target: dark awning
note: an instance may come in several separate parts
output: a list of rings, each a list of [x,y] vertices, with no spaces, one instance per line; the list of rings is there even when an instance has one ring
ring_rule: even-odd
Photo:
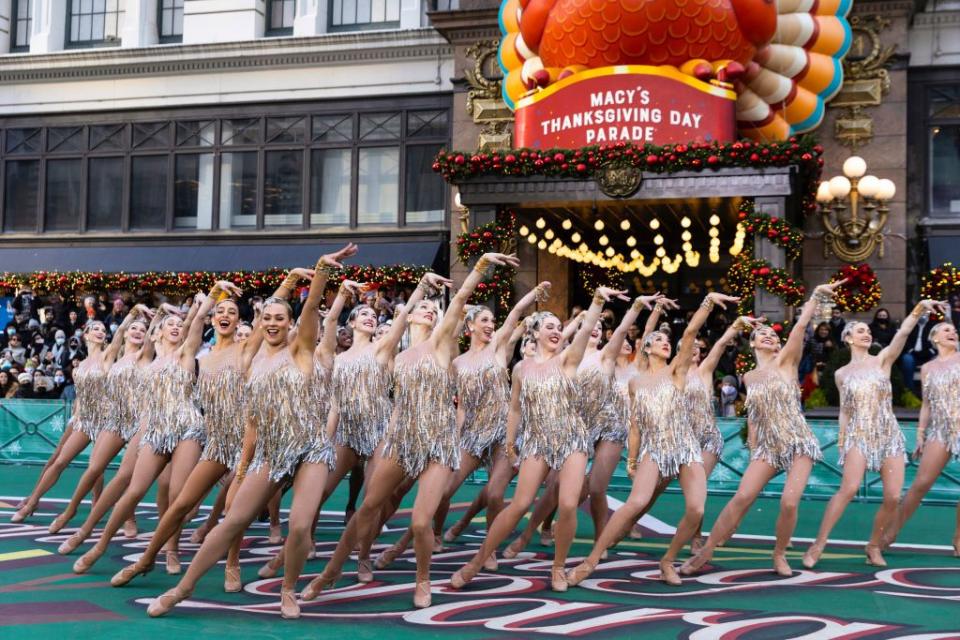
[[[271,242],[216,243],[134,244],[87,245],[30,247],[0,247],[0,272],[69,271],[91,271],[139,273],[151,271],[209,271],[262,270],[274,267],[312,266],[320,255],[341,248],[346,240],[337,239],[311,242],[298,242],[294,240],[275,240]],[[442,242],[438,239],[389,242],[362,239],[357,241],[361,252],[350,262],[366,265],[381,266],[401,263],[443,269]]]

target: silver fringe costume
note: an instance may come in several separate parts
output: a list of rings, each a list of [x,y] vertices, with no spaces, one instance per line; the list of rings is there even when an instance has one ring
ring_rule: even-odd
[[[592,438],[579,410],[580,393],[574,382],[555,364],[543,371],[524,371],[520,393],[521,419],[516,445],[518,453],[518,463],[530,457],[541,458],[551,469],[558,470],[569,456],[578,451],[588,455],[592,452]],[[538,366],[531,363],[530,369]],[[529,363],[523,363],[525,370]]]
[[[751,460],[761,460],[779,470],[789,470],[797,456],[806,456],[816,461],[822,458],[819,443],[807,424],[802,412],[800,387],[795,383],[791,384],[775,372],[759,378],[758,382],[750,385],[747,390],[746,406],[748,414],[748,420],[756,432],[756,447],[751,456]]]
[[[121,360],[114,364],[107,372],[107,383],[106,394],[112,409],[109,413],[109,420],[104,429],[116,434],[127,443],[134,437],[141,426],[141,413],[143,398],[141,392],[145,379],[143,371],[134,362]]]
[[[367,354],[352,360],[344,360],[340,357],[336,357],[331,377],[329,394],[331,405],[338,407],[339,419],[334,439],[337,446],[349,447],[362,457],[370,457],[381,441],[392,411],[389,395],[392,387],[392,377],[388,368],[378,363],[373,355]]]
[[[841,427],[838,439],[839,465],[843,465],[846,455],[853,449],[858,450],[866,459],[868,471],[878,471],[886,458],[905,456],[905,442],[903,434],[893,414],[892,403],[892,390],[890,377],[878,369],[859,372],[851,372],[839,384],[841,410],[846,412],[848,417],[845,427]]]
[[[311,451],[312,459],[333,469],[335,462],[335,451],[323,432],[319,434],[321,439],[317,442],[316,419],[310,401],[309,385],[313,382],[312,375],[306,375],[296,366],[288,349],[284,349],[268,362],[261,361],[259,370],[255,369],[247,383],[247,412],[256,427],[257,439],[256,448],[248,473],[252,473],[263,467],[268,468],[270,481],[276,482],[293,473],[307,451]]]
[[[592,432],[594,443],[601,441],[607,441],[626,446],[629,432],[630,408],[628,382],[614,378],[611,387],[600,411],[596,418]]]
[[[942,443],[955,459],[960,459],[960,363],[955,365],[927,374],[923,390],[930,409],[930,417],[925,436],[927,441],[933,440]]]
[[[383,457],[395,460],[408,477],[414,478],[424,471],[429,463],[435,462],[453,469],[459,468],[460,455],[459,440],[454,402],[455,382],[449,370],[441,368],[431,354],[423,356],[410,364],[399,359],[395,364],[395,396],[393,416],[384,436]]]
[[[506,434],[506,423],[510,400],[509,377],[507,369],[498,364],[492,356],[478,366],[470,368],[462,367],[457,370],[457,395],[459,406],[464,410],[464,419],[460,440],[460,448],[482,461],[488,460],[496,446],[504,442]]]
[[[724,447],[724,440],[716,422],[711,389],[704,383],[702,378],[699,374],[694,372],[688,376],[685,390],[688,414],[692,425],[699,439],[701,451],[705,453],[710,453],[720,458]]]
[[[315,357],[313,375],[307,387],[307,403],[313,419],[311,423],[312,430],[307,439],[306,447],[302,455],[302,461],[313,464],[330,464],[328,460],[335,460],[335,451],[331,442],[326,434],[327,420],[330,404],[329,386],[330,382],[330,370],[322,366],[320,360]]]
[[[672,478],[679,474],[681,466],[696,463],[702,463],[700,444],[688,414],[685,394],[680,391],[669,377],[661,375],[653,384],[639,386],[634,394],[633,409],[637,422],[640,441],[638,460],[647,455],[656,463],[662,478]]]
[[[206,370],[201,366],[195,389],[195,400],[203,412],[203,420],[206,437],[206,444],[201,455],[201,460],[209,460],[225,466],[229,469],[235,469],[239,462],[242,448],[245,427],[244,418],[244,383],[243,376],[236,362],[227,362],[212,370]]]
[[[139,447],[151,446],[155,454],[162,455],[171,454],[179,443],[184,440],[195,440],[203,444],[204,440],[203,419],[193,399],[194,373],[182,367],[175,358],[155,359],[145,370],[145,382],[146,400],[141,416],[144,426],[144,431]]]
[[[76,391],[76,396],[74,403],[73,428],[87,436],[92,442],[102,430],[110,426],[110,417],[114,411],[109,401],[107,374],[97,364],[85,367],[78,367],[74,372],[74,380]]]

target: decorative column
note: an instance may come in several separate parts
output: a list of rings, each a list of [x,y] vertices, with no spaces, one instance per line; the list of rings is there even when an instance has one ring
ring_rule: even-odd
[[[30,45],[30,53],[36,54],[58,51],[65,49],[68,0],[33,0]]]
[[[121,33],[121,47],[126,48],[144,47],[159,44],[159,30],[157,22],[158,16],[158,0],[127,0],[123,20],[123,27]]]
[[[788,310],[785,302],[781,298],[757,286],[754,296],[754,311],[756,316],[764,316],[771,321],[783,321],[788,316]],[[787,269],[787,263],[786,251],[773,243],[764,236],[758,233],[754,240],[754,258],[761,260],[766,260],[773,268]],[[768,215],[784,218],[786,200],[782,197],[757,197],[754,201],[755,210]]]
[[[300,0],[296,4],[296,13],[293,30],[293,36],[311,36],[320,35],[326,33],[328,27],[327,22],[328,15],[327,4],[319,2],[319,0]]]

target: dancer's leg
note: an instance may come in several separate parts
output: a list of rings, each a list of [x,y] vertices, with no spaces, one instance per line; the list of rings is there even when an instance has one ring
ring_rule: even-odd
[[[942,444],[936,440],[925,443],[917,472],[909,489],[901,502],[895,526],[886,537],[885,544],[888,545],[894,542],[899,531],[906,522],[911,517],[950,459],[950,451]]]
[[[209,531],[218,524],[221,517],[225,509],[227,493],[234,476],[232,472],[228,472],[221,480],[219,489],[213,506],[206,519],[194,532],[191,536],[191,542],[197,544],[202,543]]]
[[[845,454],[843,465],[843,473],[840,486],[829,502],[826,509],[816,538],[803,556],[803,566],[811,570],[818,561],[828,541],[829,535],[834,527],[841,517],[849,503],[855,496],[860,487],[866,468],[866,459],[858,449],[854,448]]]
[[[418,488],[413,507],[410,528],[413,534],[416,559],[416,580],[418,587],[421,583],[430,581],[430,567],[434,545],[434,531],[432,524],[437,510],[450,483],[453,472],[450,468],[438,463],[430,463],[418,479]],[[429,600],[429,586],[425,592]]]
[[[34,512],[41,498],[58,480],[62,473],[76,456],[86,448],[90,440],[85,434],[79,431],[74,431],[57,457],[44,472],[34,490],[27,499],[23,507],[19,509],[10,520],[14,522],[19,522],[28,517]]]
[[[100,558],[107,549],[112,537],[135,509],[138,504],[167,464],[170,456],[154,453],[151,447],[145,447],[138,456],[130,483],[114,507],[100,538],[93,548],[81,557],[74,565],[74,571],[78,573],[84,573]]]
[[[883,489],[883,501],[876,514],[869,542],[866,549],[868,560],[872,565],[886,566],[881,554],[881,549],[884,538],[889,530],[895,525],[905,473],[905,460],[903,456],[887,457],[882,463],[880,471]]]
[[[444,491],[434,517],[434,534],[439,537],[442,533],[452,498],[466,480],[481,465],[482,461],[463,449],[461,457],[459,468],[451,473],[450,481]]]
[[[705,478],[708,481],[719,460],[718,456],[714,453],[703,451],[702,455]],[[704,541],[702,538],[702,519],[701,522],[698,524],[691,543],[691,552],[695,554],[701,548]]]
[[[344,517],[344,524],[352,517],[356,510],[357,503],[364,484],[365,472],[365,463],[363,459],[358,457],[350,470],[348,485],[348,498],[345,506]]]
[[[813,465],[813,460],[807,456],[798,456],[794,460],[787,474],[780,502],[780,510],[776,524],[776,540],[773,556],[774,569],[779,575],[786,576],[793,574],[786,560],[786,552],[791,542],[798,518],[798,507],[809,478]]]
[[[305,564],[309,551],[313,549],[312,525],[323,495],[329,468],[324,464],[301,463],[294,476],[293,497],[288,519],[288,532],[284,547],[285,562],[284,567],[283,590],[293,591]]]
[[[112,432],[102,432],[96,441],[86,469],[78,482],[68,505],[50,528],[51,533],[56,533],[73,518],[82,500],[92,489],[98,478],[102,479],[104,471],[110,462],[122,448],[125,443],[120,436]]]
[[[551,516],[557,508],[558,500],[558,473],[550,470],[546,480],[546,487],[536,503],[525,527],[519,536],[512,542],[504,553],[505,557],[514,557],[528,545],[541,524]]]
[[[487,530],[505,506],[505,494],[510,482],[518,473],[518,469],[512,465],[502,446],[498,446],[493,455],[493,463],[488,482],[485,489]]]
[[[553,582],[561,581],[565,590],[565,565],[568,553],[576,532],[577,522],[577,509],[581,500],[581,492],[583,487],[588,459],[585,453],[577,452],[570,455],[564,462],[557,474],[558,499],[557,506],[557,517],[555,529],[554,559],[553,563],[554,577]],[[562,585],[555,584],[555,588]]]
[[[748,466],[742,477],[737,491],[720,513],[712,528],[708,539],[700,552],[685,563],[681,569],[681,574],[690,575],[710,560],[716,547],[722,542],[727,541],[735,532],[747,511],[754,502],[762,489],[777,472],[776,468],[761,460],[753,460]]]
[[[681,466],[678,480],[683,493],[685,504],[685,511],[666,552],[660,562],[662,579],[669,584],[676,585],[682,584],[677,575],[673,563],[681,550],[693,536],[702,521],[706,496],[706,475],[702,464],[693,463]]]
[[[193,470],[197,468],[198,463],[202,449],[199,443],[193,440],[186,440],[180,442],[175,449],[171,457],[170,464],[171,471],[170,475],[169,498],[170,504],[176,502]],[[178,554],[179,548],[179,540],[184,521],[185,514],[180,516],[177,528],[174,533],[170,536],[167,547],[168,553]],[[188,513],[193,512],[198,504],[212,487],[213,483],[207,486],[202,494],[198,496],[190,496],[194,499],[190,505]]]
[[[620,460],[623,447],[618,443],[602,440],[596,446],[588,482],[589,504],[594,527],[594,539],[596,540],[609,518],[609,510],[606,493],[613,474]]]
[[[189,476],[175,499],[159,522],[144,553],[136,563],[142,570],[154,564],[157,555],[166,542],[179,531],[185,517],[189,514],[195,503],[223,476],[227,469],[223,464],[210,460],[204,460],[199,463]]]
[[[517,486],[512,501],[498,515],[489,529],[479,551],[456,575],[451,584],[456,587],[468,581],[478,572],[484,561],[496,550],[499,545],[515,528],[532,503],[541,484],[549,471],[546,462],[539,458],[527,458],[521,463]]]

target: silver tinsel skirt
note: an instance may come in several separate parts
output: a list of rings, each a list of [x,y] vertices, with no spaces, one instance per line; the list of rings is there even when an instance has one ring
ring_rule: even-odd
[[[865,457],[867,464],[867,469],[874,472],[879,471],[884,460],[896,457],[905,457],[905,440],[903,434],[899,431],[883,445],[875,445],[868,441],[855,438],[847,438],[838,456],[838,465],[843,466],[847,454],[852,450],[857,450]]]
[[[941,443],[955,460],[960,460],[960,434],[957,433],[957,429],[951,428],[950,424],[946,421],[931,421],[926,430],[925,437],[926,442],[933,441]]]
[[[700,433],[700,446],[703,453],[710,453],[720,458],[722,454],[724,446],[724,440],[720,431],[715,422],[711,422],[705,426]]]
[[[822,453],[816,438],[811,435],[809,438],[799,439],[786,444],[775,447],[770,447],[760,443],[752,453],[751,460],[760,460],[781,471],[789,471],[795,459],[801,456],[809,457],[814,461],[822,460]]]

